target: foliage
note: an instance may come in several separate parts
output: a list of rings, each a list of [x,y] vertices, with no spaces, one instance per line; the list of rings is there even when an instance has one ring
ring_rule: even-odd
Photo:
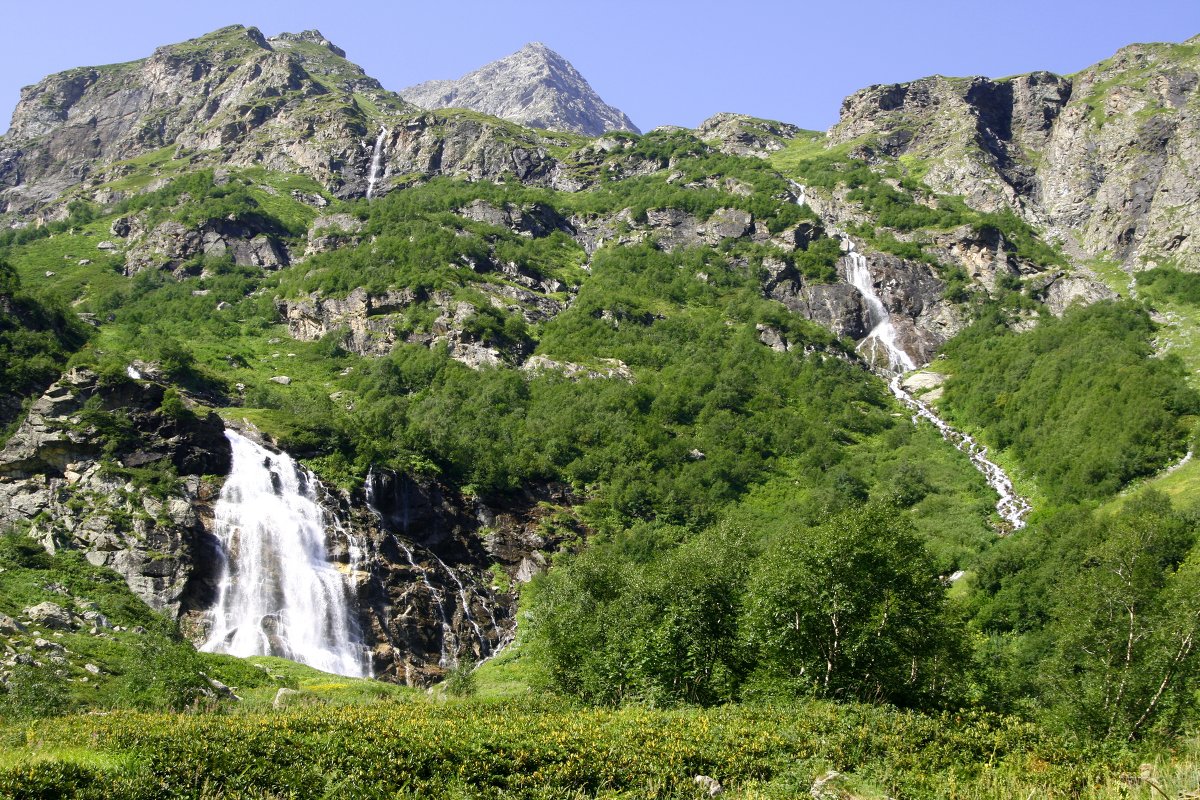
[[[969,207],[961,197],[937,194],[914,177],[906,174],[898,162],[885,162],[878,167],[849,155],[845,146],[816,150],[806,143],[797,143],[796,150],[800,155],[783,152],[777,160],[781,167],[806,185],[833,190],[841,186],[848,188],[847,199],[860,204],[869,217],[872,230],[866,237],[881,249],[906,258],[929,260],[918,242],[899,242],[890,231],[906,233],[931,230],[944,230],[970,224],[978,236],[1002,235],[1016,256],[1045,268],[1065,265],[1066,261],[1061,253],[1042,239],[1036,230],[1009,209],[995,212],[981,212]]]
[[[852,509],[813,529],[796,531],[771,543],[754,564],[745,607],[744,637],[755,649],[759,680],[777,680],[821,697],[845,697],[910,705],[935,704],[946,692],[946,680],[962,670],[964,658],[954,650],[962,648],[943,608],[945,590],[919,540],[894,507],[879,503]]]
[[[1002,780],[1019,796],[1072,797],[1083,795],[1137,765],[1136,756],[1082,751],[1015,719],[975,713],[925,716],[885,708],[814,701],[768,707],[749,705],[666,711],[635,707],[616,710],[582,708],[556,701],[523,699],[506,703],[456,702],[440,706],[418,702],[383,702],[369,706],[306,706],[262,713],[166,715],[123,713],[49,721],[35,729],[3,731],[15,745],[0,769],[0,792],[25,797],[39,790],[51,796],[74,790],[79,797],[138,798],[205,796],[269,796],[571,798],[634,796],[662,800],[699,797],[694,775],[715,776],[732,796],[784,798],[805,794],[817,778],[834,768],[871,795],[907,797],[988,796]]]
[[[23,292],[17,272],[0,258],[0,424],[6,423],[12,410],[3,401],[21,400],[45,388],[59,375],[70,354],[88,339],[88,331],[75,314],[56,302],[37,299]]]
[[[948,679],[963,667],[961,636],[943,613],[944,589],[921,543],[893,505],[875,504],[847,511],[814,528],[796,529],[763,545],[735,527],[723,526],[703,532],[661,555],[638,547],[634,532],[605,545],[597,545],[541,578],[532,597],[527,643],[551,687],[596,702],[723,703],[747,694],[802,694],[928,706],[946,700]]]
[[[445,689],[447,694],[453,697],[469,697],[475,695],[477,691],[477,683],[474,673],[475,665],[468,661],[462,661],[451,670],[447,676],[445,683]]]
[[[993,549],[980,563],[973,581],[979,593],[971,600],[975,626],[995,639],[994,655],[1005,654],[992,668],[1004,703],[1026,697],[1042,718],[1073,731],[1100,738],[1127,739],[1176,731],[1194,702],[1194,683],[1200,669],[1194,654],[1198,610],[1195,605],[1197,520],[1194,512],[1177,512],[1163,495],[1147,492],[1129,500],[1115,515],[1072,508],[1053,514]]]
[[[1178,725],[1195,700],[1192,688],[1200,670],[1195,657],[1196,638],[1200,631],[1200,605],[1197,601],[1200,550],[1185,559],[1195,532],[1174,515],[1162,496],[1148,495],[1103,525],[1104,530],[1088,548],[1074,574],[1068,578],[1052,610],[1049,631],[1056,644],[1051,664],[1051,696],[1057,698],[1058,712],[1065,721],[1102,737],[1135,738],[1159,723],[1168,730]]]
[[[53,640],[70,654],[66,667],[46,663],[46,653],[36,650],[33,633],[6,636],[9,645],[33,654],[38,663],[13,669],[6,692],[0,692],[0,719],[19,719],[64,714],[87,708],[185,709],[207,694],[208,686],[200,671],[248,686],[261,679],[255,669],[248,672],[234,659],[199,654],[179,636],[174,622],[154,612],[132,593],[118,573],[92,565],[76,551],[62,551],[52,555],[23,533],[0,534],[0,613],[19,619],[24,608],[49,601],[82,614],[84,609],[99,612],[110,626],[120,626],[123,631],[105,628],[103,636],[93,635],[85,628],[65,632]],[[85,662],[101,666],[99,674],[84,670]]]
[[[999,450],[1009,448],[1055,503],[1108,496],[1133,479],[1157,471],[1184,453],[1191,418],[1200,408],[1200,398],[1187,386],[1181,362],[1172,357],[1154,358],[1151,341],[1155,328],[1146,311],[1132,303],[1107,302],[1068,310],[1062,319],[1044,317],[1033,331],[1015,334],[996,313],[979,321],[949,344],[945,351],[952,363],[944,403],[951,419],[982,427],[987,442]]]
[[[1200,306],[1200,275],[1190,272],[1184,272],[1170,266],[1160,266],[1137,274],[1137,286],[1139,293],[1156,300],[1173,301],[1192,306]]]

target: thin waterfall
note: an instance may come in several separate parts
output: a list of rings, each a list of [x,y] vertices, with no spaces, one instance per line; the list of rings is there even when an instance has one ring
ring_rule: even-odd
[[[894,396],[914,412],[913,422],[924,419],[933,424],[947,441],[968,456],[975,468],[982,473],[986,481],[998,494],[997,513],[1015,530],[1025,527],[1025,518],[1032,509],[1031,504],[1024,498],[1017,494],[1011,480],[1000,466],[989,460],[986,446],[981,445],[972,437],[953,428],[938,416],[931,408],[903,388],[900,376],[896,376],[888,384]]]
[[[978,444],[972,437],[954,429],[925,404],[904,389],[900,378],[903,373],[917,368],[916,363],[899,344],[888,310],[876,292],[866,257],[857,252],[854,244],[847,236],[841,236],[842,246],[846,252],[847,272],[846,279],[860,294],[867,306],[870,328],[869,334],[856,346],[872,366],[878,365],[879,347],[886,356],[890,390],[904,405],[914,412],[914,424],[921,418],[931,422],[952,445],[968,456],[972,463],[998,495],[997,513],[1014,530],[1024,527],[1026,517],[1031,510],[1030,502],[1016,493],[1012,482],[1003,469],[987,458],[987,448]]]
[[[433,554],[434,558],[452,579],[458,588],[458,595],[465,619],[473,628],[479,643],[481,657],[486,657],[490,648],[490,644],[479,624],[472,614],[470,597],[466,588],[456,572],[437,555]],[[492,623],[495,628],[495,621],[493,616]]]
[[[807,191],[806,186],[793,180],[789,180],[789,183],[793,190],[796,196],[795,205],[802,206],[808,205],[807,196]]]
[[[368,178],[368,185],[366,193],[367,201],[373,198],[375,188],[381,170],[386,138],[388,134],[388,129],[382,126],[374,145]]]
[[[842,237],[842,247],[846,252],[847,280],[860,294],[866,303],[870,328],[868,334],[856,347],[861,351],[866,350],[868,362],[875,365],[881,347],[888,363],[888,371],[894,375],[915,369],[916,365],[912,358],[898,343],[896,331],[886,307],[876,292],[866,257],[857,251],[853,242],[847,237]]]
[[[200,649],[239,656],[270,655],[297,661],[327,672],[357,677],[370,676],[367,650],[360,640],[352,612],[351,593],[345,577],[329,560],[326,550],[326,515],[317,499],[317,479],[286,454],[272,452],[232,430],[225,431],[233,453],[232,468],[214,509],[216,536],[221,540],[224,561],[218,599],[209,616],[209,635]]]

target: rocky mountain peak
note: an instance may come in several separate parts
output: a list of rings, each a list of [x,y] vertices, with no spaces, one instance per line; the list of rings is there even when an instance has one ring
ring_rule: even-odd
[[[461,107],[497,116],[528,127],[575,132],[593,136],[616,130],[639,131],[630,119],[618,109],[605,103],[569,61],[543,43],[531,42],[512,54],[482,67],[456,80],[433,80],[401,90],[400,94],[408,101],[428,109]]]
[[[345,58],[347,54],[344,50],[333,43],[317,29],[311,29],[296,33],[283,32],[269,39],[272,42],[306,43],[325,48],[340,57]]]

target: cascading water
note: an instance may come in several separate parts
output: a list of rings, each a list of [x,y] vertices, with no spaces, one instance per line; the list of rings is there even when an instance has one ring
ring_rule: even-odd
[[[392,534],[393,540],[428,592],[442,629],[439,657],[439,666],[445,667],[457,664],[460,640],[453,621],[454,608],[461,608],[464,620],[471,626],[479,643],[479,654],[484,657],[493,654],[490,641],[473,614],[470,593],[456,571],[433,552],[428,553],[457,587],[457,603],[451,603],[451,610],[447,612],[447,593],[441,590],[430,578],[430,570],[418,563],[412,548],[397,535]],[[374,469],[368,472],[365,490],[368,509],[380,520],[385,519],[377,504]],[[479,603],[487,613],[493,630],[500,630],[492,611],[485,602]],[[402,521],[407,527],[407,516]]]
[[[867,306],[870,329],[867,335],[857,346],[860,351],[866,348],[868,362],[875,365],[881,347],[886,358],[889,373],[896,374],[915,369],[916,365],[912,358],[898,343],[896,331],[886,307],[876,292],[866,257],[856,251],[854,243],[847,237],[842,237],[842,247],[846,252],[847,280],[862,296]]]
[[[350,592],[344,577],[327,558],[325,513],[317,501],[315,477],[284,453],[273,453],[234,431],[225,431],[232,448],[232,469],[214,509],[216,534],[222,543],[225,560],[218,601],[210,613],[209,635],[200,649],[239,656],[272,655],[290,659],[328,672],[357,677],[370,676],[367,650],[360,642],[351,609]]]
[[[1025,518],[1032,509],[1028,501],[1016,493],[1011,480],[1002,468],[987,458],[987,448],[978,444],[973,437],[956,430],[938,416],[931,408],[904,389],[900,377],[896,376],[890,381],[889,386],[893,394],[914,413],[914,423],[921,419],[927,420],[937,428],[945,440],[968,456],[975,468],[983,474],[986,481],[998,494],[997,513],[1015,530],[1025,527]]]
[[[386,137],[388,136],[388,131],[386,127],[382,127],[379,133],[374,145],[368,178],[368,185],[365,197],[369,200],[373,197],[375,188],[381,169]]]
[[[793,180],[789,182],[796,196],[795,204],[799,206],[804,206],[808,204],[807,197],[807,188],[803,185]]]
[[[842,236],[842,247],[846,251],[847,281],[859,292],[867,306],[870,328],[868,335],[856,346],[861,352],[865,347],[868,363],[878,365],[878,348],[882,347],[887,361],[887,371],[891,377],[888,385],[894,396],[915,413],[913,420],[925,419],[934,425],[946,440],[968,456],[975,468],[983,474],[987,483],[998,493],[997,513],[1014,530],[1024,527],[1024,520],[1032,508],[1027,500],[1016,494],[1012,482],[1003,469],[987,458],[987,448],[980,445],[971,437],[954,429],[937,415],[931,408],[904,389],[900,377],[903,373],[917,368],[916,363],[899,344],[888,310],[876,292],[866,258],[856,251],[854,244],[848,237]]]

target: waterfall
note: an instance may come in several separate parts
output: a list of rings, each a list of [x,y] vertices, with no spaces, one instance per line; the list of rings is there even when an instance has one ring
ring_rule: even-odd
[[[239,656],[270,655],[290,659],[327,672],[357,677],[370,676],[367,651],[360,641],[351,610],[348,582],[326,556],[326,515],[316,498],[317,479],[284,453],[274,453],[233,431],[225,431],[233,451],[232,469],[214,509],[216,535],[222,543],[225,560],[217,603],[210,613],[209,636],[200,649]]]
[[[386,127],[382,126],[374,145],[368,178],[368,185],[366,195],[367,200],[372,199],[382,165],[382,160],[384,151],[385,141],[388,131]]]
[[[859,350],[866,348],[868,362],[875,365],[878,348],[882,347],[888,363],[888,371],[894,375],[917,368],[916,364],[906,351],[899,345],[895,328],[891,320],[890,313],[874,289],[874,281],[869,270],[866,257],[858,253],[853,242],[844,235],[841,240],[843,248],[846,252],[847,273],[846,279],[862,296],[867,305],[870,329],[867,335],[857,346]]]
[[[793,180],[789,180],[789,183],[793,190],[796,196],[795,204],[799,206],[803,206],[808,204],[806,191],[806,186]]]
[[[996,506],[998,515],[1015,530],[1024,528],[1025,518],[1032,509],[1028,501],[1016,493],[1011,480],[1000,466],[988,459],[986,447],[978,444],[972,437],[953,428],[938,416],[931,408],[904,389],[900,377],[896,376],[888,383],[893,395],[912,411],[914,424],[923,418],[933,424],[947,441],[960,451],[967,455],[977,470],[983,474],[987,483],[1000,496]]]
[[[859,292],[867,306],[870,329],[868,335],[856,346],[859,351],[866,349],[866,358],[872,366],[877,364],[878,348],[882,347],[888,363],[887,371],[891,377],[889,387],[894,396],[914,413],[914,424],[921,418],[931,422],[948,442],[968,456],[972,463],[998,495],[997,513],[1014,530],[1024,527],[1024,519],[1032,509],[1030,503],[1015,492],[1012,482],[1003,469],[987,458],[987,448],[980,445],[970,436],[954,429],[925,404],[904,389],[900,377],[903,373],[917,368],[916,363],[899,344],[888,310],[876,292],[866,257],[856,251],[854,243],[847,236],[841,236],[842,246],[846,253],[847,281]]]

